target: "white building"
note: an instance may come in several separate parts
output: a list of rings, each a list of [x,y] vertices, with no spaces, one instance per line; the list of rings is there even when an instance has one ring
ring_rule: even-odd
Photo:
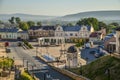
[[[29,37],[28,38],[28,33],[21,30],[15,27],[1,27],[0,30],[0,39],[16,39],[20,38],[21,39],[28,39]]]
[[[90,36],[91,32],[94,32],[94,30],[92,26],[86,26],[82,25],[84,26],[57,26],[56,30],[55,31],[55,37],[64,37],[68,42],[70,39],[71,38],[89,38],[89,34]]]

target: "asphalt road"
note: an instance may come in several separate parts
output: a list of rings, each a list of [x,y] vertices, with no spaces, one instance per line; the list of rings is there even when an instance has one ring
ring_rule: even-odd
[[[19,60],[18,59],[22,62],[24,62],[24,66],[27,67],[27,60],[28,62],[28,70],[30,70],[35,76],[41,80],[72,80],[70,78],[54,70],[42,61],[36,57],[34,56],[36,55],[34,51],[29,50],[25,50],[21,47],[18,47],[16,44],[16,42],[11,42],[10,45],[9,49],[10,48],[11,49],[11,53],[8,53],[8,56],[12,58],[14,57],[15,60]],[[31,71],[32,70],[34,71]]]

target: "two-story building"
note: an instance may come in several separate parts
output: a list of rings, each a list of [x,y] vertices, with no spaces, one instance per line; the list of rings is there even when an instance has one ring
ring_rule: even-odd
[[[30,39],[36,39],[42,37],[53,37],[54,36],[54,32],[55,28],[54,26],[34,26],[30,27],[30,29],[28,31],[28,32]]]
[[[22,29],[19,29],[15,27],[1,27],[0,30],[0,39],[16,39],[20,38],[21,39],[29,39],[27,31],[26,32],[21,30]]]
[[[94,28],[91,26],[87,26],[81,25],[83,26],[57,26],[56,30],[55,31],[55,37],[64,37],[66,41],[70,42],[72,38],[83,38],[88,39],[92,31],[93,32],[94,32]]]

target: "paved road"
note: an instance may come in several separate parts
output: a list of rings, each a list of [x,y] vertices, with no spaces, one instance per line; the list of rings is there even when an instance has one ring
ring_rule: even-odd
[[[31,70],[32,70],[32,66],[34,66],[33,69],[38,70],[34,72],[34,75],[41,80],[71,80],[69,77],[65,76],[58,72],[54,70],[43,62],[36,57],[34,56],[37,54],[33,54],[36,52],[29,50],[25,50],[21,47],[18,47],[15,42],[11,42],[10,48],[12,52],[13,53],[9,53],[8,56],[12,58],[15,57],[15,59],[17,59],[21,60],[22,63],[23,61],[23,56],[24,58],[24,66],[27,67],[27,60],[28,62],[28,67],[29,65],[28,69]],[[45,73],[46,74],[46,78],[45,75]],[[46,79],[43,78],[45,77]]]

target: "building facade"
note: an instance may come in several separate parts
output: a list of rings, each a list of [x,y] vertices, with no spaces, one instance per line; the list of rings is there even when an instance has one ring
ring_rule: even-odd
[[[92,31],[93,33],[94,31],[94,30],[92,26],[86,26],[82,25],[84,26],[57,26],[56,30],[55,31],[55,37],[63,37],[67,40],[65,41],[68,41],[72,38],[84,38],[88,39]]]
[[[20,38],[20,39],[29,39],[28,34],[27,32],[25,32],[15,27],[2,27],[2,28],[0,28],[0,39],[17,39]],[[23,34],[25,34],[23,35]],[[24,37],[23,36],[24,36]]]
[[[28,32],[30,39],[36,39],[42,37],[53,37],[54,35],[54,30],[55,30],[54,26],[32,26],[28,31]]]
[[[116,52],[120,54],[120,28],[117,28],[116,31]]]

